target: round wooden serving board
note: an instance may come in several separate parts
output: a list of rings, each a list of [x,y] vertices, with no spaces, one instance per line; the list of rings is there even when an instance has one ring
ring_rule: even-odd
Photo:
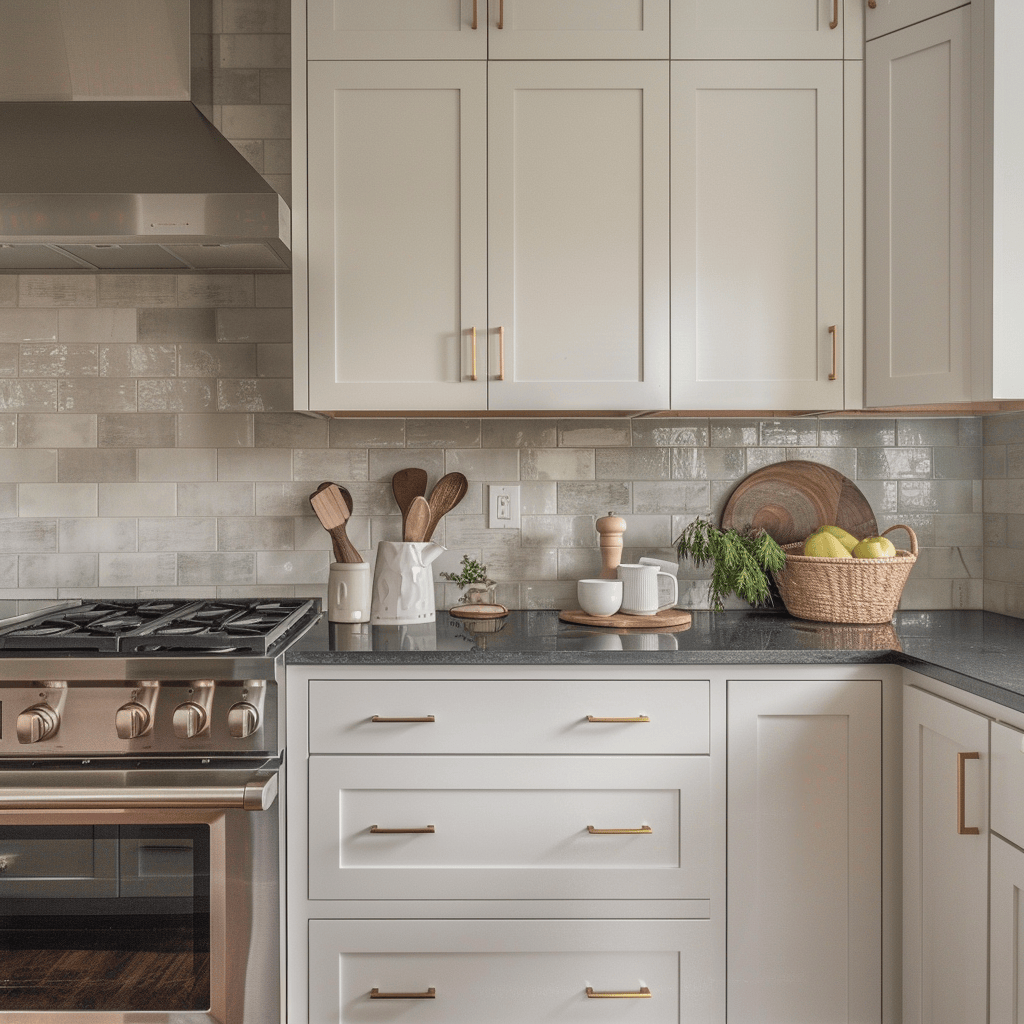
[[[609,616],[595,616],[578,609],[560,611],[559,618],[563,621],[581,625],[596,626],[618,629],[643,629],[660,632],[679,631],[691,626],[692,616],[689,611],[676,609],[667,609],[650,616],[619,613]]]
[[[763,529],[781,545],[803,540],[821,525],[835,525],[841,527],[860,539],[878,534],[878,527],[870,505],[854,482],[830,467],[802,460],[794,460],[765,467],[750,474],[739,483],[728,499],[721,519],[721,528],[742,531],[747,527]]]
[[[479,620],[499,618],[509,615],[509,611],[505,606],[498,604],[467,604],[460,606],[454,606],[449,610],[449,614],[454,617]]]

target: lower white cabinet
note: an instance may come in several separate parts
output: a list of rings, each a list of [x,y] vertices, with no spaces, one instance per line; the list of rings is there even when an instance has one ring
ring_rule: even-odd
[[[728,683],[728,1019],[731,1024],[782,1024],[881,1020],[881,822],[881,682],[876,680],[765,680],[732,680]]]
[[[993,834],[991,841],[989,992],[990,1004],[990,1021],[994,1024],[1020,1024],[1024,1018],[1024,913],[1024,851]]]
[[[311,920],[309,926],[311,994],[309,1019],[317,1024],[361,1024],[365,1022],[411,1020],[433,1024],[525,1024],[529,1022],[642,1022],[650,1024],[717,1021],[715,985],[710,980],[720,971],[709,921],[420,921],[416,920],[362,921]]]
[[[987,966],[989,720],[982,715],[912,687],[905,688],[903,708],[903,1024],[986,1024]],[[991,1021],[1002,1024],[1010,1018],[993,1016]]]

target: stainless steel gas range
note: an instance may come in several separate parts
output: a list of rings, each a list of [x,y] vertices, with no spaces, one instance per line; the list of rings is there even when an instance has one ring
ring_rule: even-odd
[[[0,1023],[161,1022],[168,1024],[279,1024],[284,1019],[281,888],[283,712],[284,653],[322,614],[316,600],[76,601],[0,621]]]

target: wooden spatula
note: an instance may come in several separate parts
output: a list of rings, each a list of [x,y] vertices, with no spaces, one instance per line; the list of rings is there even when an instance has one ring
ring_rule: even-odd
[[[431,516],[430,506],[425,498],[421,495],[417,495],[412,499],[405,517],[405,523],[403,531],[403,537],[406,542],[420,542],[427,539],[425,535]]]
[[[352,499],[347,490],[332,482],[326,482],[310,495],[310,503],[320,522],[331,535],[335,550],[335,556],[338,561],[353,563],[364,561],[347,536],[345,525],[350,515]]]
[[[453,472],[447,474],[440,479],[431,492],[429,500],[430,517],[423,539],[429,541],[441,518],[458,504],[468,491],[468,479],[461,473]]]
[[[408,468],[397,471],[393,476],[392,485],[394,495],[403,518],[403,538],[405,531],[406,519],[410,505],[415,497],[425,495],[427,480],[427,472],[420,468]]]

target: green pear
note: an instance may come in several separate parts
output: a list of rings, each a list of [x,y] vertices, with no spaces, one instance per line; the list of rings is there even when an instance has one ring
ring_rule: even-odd
[[[805,541],[803,555],[812,557],[851,558],[851,553],[840,540],[829,532],[817,532],[810,535]]]
[[[851,553],[858,543],[858,539],[850,533],[844,529],[835,525],[823,525],[813,532],[818,533],[825,532],[837,538],[844,546]]]
[[[894,557],[896,553],[895,546],[887,538],[880,536],[866,538],[858,543],[852,551],[852,555],[857,558],[883,558]]]

